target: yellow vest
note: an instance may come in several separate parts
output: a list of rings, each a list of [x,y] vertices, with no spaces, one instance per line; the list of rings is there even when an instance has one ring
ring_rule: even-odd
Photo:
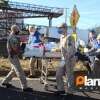
[[[84,47],[80,46],[79,47],[80,53],[82,53],[83,55],[84,51]]]
[[[76,43],[77,39],[77,33],[73,32],[71,36],[72,36],[72,40],[73,38]]]

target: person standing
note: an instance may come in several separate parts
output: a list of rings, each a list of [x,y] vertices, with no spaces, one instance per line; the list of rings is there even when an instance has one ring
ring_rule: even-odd
[[[66,50],[67,46],[66,48],[67,44],[66,45],[67,41],[67,25],[65,23],[61,24],[58,28],[58,33],[61,34],[60,39],[60,45],[61,55],[62,53],[61,57],[61,61],[60,65],[59,65],[57,70],[56,73],[56,77],[57,87],[58,91],[57,92],[58,94],[62,94],[65,93],[64,84],[63,80],[63,76],[67,75],[66,74],[65,60],[66,57],[65,56]]]
[[[97,39],[97,35],[95,31],[96,30],[91,30],[88,34],[88,45],[89,51],[88,52],[89,54],[95,51],[93,50],[95,49],[97,45],[97,41],[96,37]],[[93,69],[94,68],[94,64],[95,56],[89,56],[91,63],[91,68]]]
[[[95,30],[91,30],[88,34],[88,45],[91,49],[94,44],[95,46],[97,36]]]
[[[73,36],[70,35],[70,37],[67,33],[67,25],[65,23],[61,24],[62,25],[58,28],[58,32],[61,34],[60,39],[60,46],[62,57],[61,56],[62,60],[56,72],[56,76],[57,88],[58,89],[57,94],[64,94],[65,92],[64,85],[63,76],[67,76],[66,79],[67,79],[67,83],[66,85],[68,90],[69,86],[69,83],[71,86],[72,82],[71,84],[72,78],[73,70],[75,59],[74,60],[75,48],[75,41],[73,37]]]
[[[66,68],[67,82],[67,92],[69,93],[73,93],[74,79],[74,75],[73,77],[74,74],[73,69],[75,66],[76,59],[75,55],[76,51],[76,47],[75,43],[76,43],[75,39],[72,34],[71,35],[67,37],[67,54],[65,60],[66,58],[65,62],[66,60],[65,64]]]
[[[20,53],[20,41],[18,37],[18,35],[20,31],[19,27],[16,25],[12,25],[11,28],[11,32],[8,38],[7,43],[8,57],[9,60],[11,64],[11,70],[2,82],[2,86],[4,86],[8,88],[11,88],[12,86],[9,82],[11,81],[14,76],[14,73],[16,73],[17,77],[19,77],[21,84],[22,89],[23,91],[32,92],[32,89],[27,86],[27,82],[23,69],[21,67],[18,56]]]
[[[30,33],[29,37],[28,44],[40,43],[41,41],[41,35],[37,30],[35,27],[36,26],[30,26],[29,29],[29,33]],[[30,57],[30,64],[29,62],[30,71],[30,75],[27,77],[31,78],[34,78],[35,74],[34,70],[35,64],[37,59],[32,57],[31,59]],[[39,61],[38,65],[42,65],[41,62],[42,61],[38,59],[38,63]]]

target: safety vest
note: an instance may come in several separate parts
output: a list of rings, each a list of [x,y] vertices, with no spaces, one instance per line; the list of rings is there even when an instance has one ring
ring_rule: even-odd
[[[73,32],[71,35],[75,42],[77,41],[77,33]]]

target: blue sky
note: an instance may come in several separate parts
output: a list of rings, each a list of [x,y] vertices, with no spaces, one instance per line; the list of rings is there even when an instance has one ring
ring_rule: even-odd
[[[77,6],[77,8],[80,14],[80,18],[77,26],[82,29],[86,29],[91,28],[96,26],[100,26],[100,0],[11,0],[9,1],[14,1],[28,3],[39,5],[42,5],[51,7],[55,7],[68,8],[67,24],[70,25],[69,20],[70,15],[74,5],[75,3]],[[25,23],[40,25],[48,25],[48,21],[47,18],[42,19],[44,18],[39,19],[39,18],[37,19],[25,19]],[[63,15],[63,16],[56,19],[53,19],[53,21],[52,25],[55,26],[56,26],[65,21],[65,15]]]

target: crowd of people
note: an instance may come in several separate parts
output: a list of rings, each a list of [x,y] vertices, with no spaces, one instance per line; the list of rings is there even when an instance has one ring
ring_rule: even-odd
[[[67,92],[72,92],[73,81],[72,81],[74,77],[73,76],[73,66],[74,68],[76,61],[77,63],[77,59],[82,60],[86,60],[86,62],[88,58],[90,64],[90,61],[92,64],[90,65],[89,63],[90,69],[88,70],[91,70],[91,66],[95,68],[94,63],[95,65],[95,59],[98,60],[100,59],[99,48],[100,50],[100,35],[97,36],[96,32],[93,30],[89,32],[88,41],[88,43],[87,48],[89,49],[87,53],[84,53],[84,49],[82,52],[82,48],[86,47],[76,41],[78,41],[78,37],[76,33],[75,34],[76,30],[77,29],[73,29],[73,33],[69,35],[67,29],[68,31],[68,26],[64,23],[62,23],[58,28],[58,33],[61,34],[60,39],[59,49],[61,53],[61,59],[60,66],[59,64],[56,73],[57,90],[56,93],[61,94],[65,93],[63,78],[63,76],[68,76],[66,77],[67,85],[66,83],[67,88]],[[19,34],[20,30],[18,26],[16,25],[12,25],[11,29],[11,33],[9,35],[7,42],[8,58],[11,64],[11,70],[8,74],[3,80],[2,82],[2,86],[4,86],[8,88],[13,86],[10,83],[10,82],[14,76],[13,72],[14,74],[15,72],[17,76],[20,80],[22,89],[24,91],[32,92],[32,90],[31,88],[27,86],[27,82],[26,77],[22,68],[21,67],[18,56],[19,55],[21,51],[20,50],[20,42],[18,37],[16,36]],[[43,34],[42,35],[38,32],[34,26],[30,26],[29,29],[29,33],[30,33],[29,37],[28,44],[40,43],[44,43],[45,38]],[[36,60],[35,58],[31,57],[30,60],[29,69],[30,67],[30,73],[29,77],[32,78],[34,77],[35,71],[34,73],[34,68]],[[41,63],[41,59],[39,62]],[[96,74],[96,69],[95,72]]]

